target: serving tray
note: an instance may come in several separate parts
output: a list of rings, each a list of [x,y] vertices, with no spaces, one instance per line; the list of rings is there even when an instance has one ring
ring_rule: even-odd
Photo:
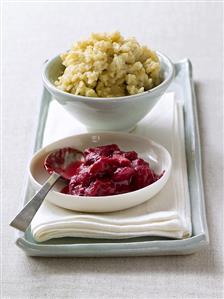
[[[69,257],[96,257],[119,256],[141,256],[164,255],[176,255],[191,254],[208,245],[209,241],[206,218],[201,167],[201,156],[196,101],[193,82],[191,63],[187,58],[175,64],[176,76],[168,91],[173,91],[178,99],[182,100],[184,104],[185,144],[188,174],[188,178],[191,206],[192,228],[192,237],[180,240],[157,237],[146,237],[118,240],[78,238],[67,238],[53,239],[46,242],[40,243],[35,242],[29,229],[24,233],[20,232],[16,232],[16,243],[28,256]],[[42,97],[34,149],[36,151],[42,147],[45,126],[48,115],[49,105],[52,100],[51,96],[45,88]],[[26,178],[26,183],[22,195],[23,205],[29,200],[34,193],[31,186]]]

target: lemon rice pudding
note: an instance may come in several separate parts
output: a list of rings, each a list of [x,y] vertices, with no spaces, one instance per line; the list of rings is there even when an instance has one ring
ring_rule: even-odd
[[[119,32],[109,34],[105,34],[93,33],[89,39],[75,43],[69,51],[61,55],[62,64],[66,67],[63,72],[58,78],[55,84],[59,89],[72,94],[91,97],[117,97],[137,94],[151,89],[161,83],[160,70],[160,62],[156,53],[145,46],[141,46],[134,38],[124,39]]]

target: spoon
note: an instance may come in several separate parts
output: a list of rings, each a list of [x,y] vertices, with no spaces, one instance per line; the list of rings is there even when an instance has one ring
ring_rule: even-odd
[[[12,221],[9,226],[11,226],[24,232],[25,232],[42,203],[48,193],[57,181],[61,178],[68,180],[74,175],[77,169],[83,162],[84,156],[83,158],[83,153],[75,149],[68,147],[56,150],[47,155],[44,161],[44,166],[47,171],[51,174],[50,176],[41,188],[23,208]]]

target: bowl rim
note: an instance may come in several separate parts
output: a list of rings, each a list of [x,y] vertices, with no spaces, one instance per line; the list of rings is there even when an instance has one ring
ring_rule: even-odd
[[[110,131],[104,132],[102,132],[98,131],[100,132],[84,133],[69,136],[61,139],[59,139],[47,145],[36,152],[32,157],[29,163],[28,171],[28,175],[31,180],[31,183],[34,182],[34,184],[40,188],[43,186],[36,180],[32,174],[31,167],[34,161],[38,155],[48,147],[60,142],[68,140],[72,138],[79,137],[85,135],[91,135],[95,134],[104,135],[110,134],[124,136],[131,136],[135,138],[139,138],[148,142],[163,150],[166,154],[167,160],[167,169],[163,175],[155,182],[149,185],[134,191],[129,192],[115,195],[103,196],[81,196],[61,193],[61,192],[53,190],[49,191],[51,192],[56,196],[61,196],[69,198],[73,198],[84,200],[88,200],[101,199],[108,200],[113,198],[115,200],[121,197],[121,196],[125,198],[129,197],[130,194],[134,194],[137,196],[140,192],[144,192],[146,190],[150,188],[155,187],[160,183],[161,183],[161,180],[168,180],[171,172],[172,166],[172,160],[171,155],[167,149],[165,147],[158,143],[147,137],[136,135],[138,134],[134,134],[119,132]],[[46,156],[48,153],[50,152],[46,152]]]
[[[136,97],[141,97],[146,95],[150,95],[154,94],[169,85],[170,81],[171,82],[175,75],[175,70],[174,65],[170,59],[165,55],[159,51],[155,51],[158,56],[162,58],[165,63],[168,67],[169,72],[167,78],[164,80],[157,86],[147,91],[137,94],[119,97],[110,97],[106,98],[102,97],[90,97],[72,94],[61,90],[56,87],[53,83],[51,83],[46,74],[50,64],[55,60],[60,57],[60,54],[55,56],[51,59],[47,59],[44,63],[44,67],[42,71],[42,79],[44,84],[47,88],[55,93],[60,95],[66,97],[66,101],[74,101],[79,99],[83,101],[90,102],[88,101],[95,102],[122,102],[130,100],[136,100]]]

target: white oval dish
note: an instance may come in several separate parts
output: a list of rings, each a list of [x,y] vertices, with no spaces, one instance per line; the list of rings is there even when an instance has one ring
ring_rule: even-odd
[[[163,176],[159,180],[152,184],[136,191],[117,195],[93,197],[68,195],[59,192],[62,188],[62,183],[60,182],[55,185],[52,191],[48,193],[46,200],[60,207],[72,210],[84,212],[111,212],[126,209],[140,204],[148,200],[158,193],[165,185],[170,175],[172,162],[169,152],[162,146],[149,139],[131,134],[126,133],[104,132],[98,133],[89,133],[72,136],[64,139],[59,140],[43,148],[34,155],[30,163],[29,172],[29,178],[35,190],[39,190],[42,185],[49,176],[44,167],[44,159],[48,153],[56,149],[64,147],[73,147],[82,151],[86,148],[115,143],[123,150],[126,151],[133,150],[137,152],[139,156],[150,163],[150,165],[157,174],[164,172]]]

